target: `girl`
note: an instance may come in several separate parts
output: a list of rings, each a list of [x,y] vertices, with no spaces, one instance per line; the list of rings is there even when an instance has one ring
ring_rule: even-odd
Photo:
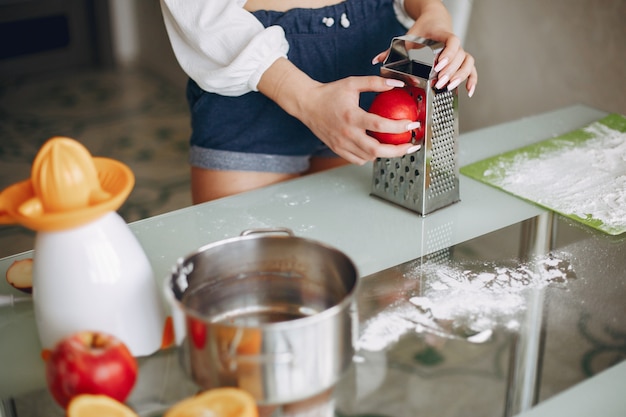
[[[468,94],[472,95],[478,81],[473,56],[462,50],[460,39],[452,33],[451,17],[440,0],[160,0],[164,21],[177,60],[189,78],[187,90],[192,126],[190,157],[193,203],[199,203],[349,163],[361,165],[378,157],[398,157],[418,150],[410,144],[396,145],[382,144],[367,134],[366,130],[399,133],[416,128],[409,120],[400,121],[388,119],[366,112],[374,94],[400,86],[401,82],[380,77],[378,64],[383,61],[393,37],[408,34],[444,42],[445,47],[439,56],[435,69],[438,73],[437,88],[454,88],[465,81]]]

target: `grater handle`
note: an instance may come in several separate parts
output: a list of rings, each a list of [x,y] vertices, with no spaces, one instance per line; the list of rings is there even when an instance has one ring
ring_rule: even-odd
[[[402,36],[393,38],[390,47],[390,52],[383,64],[383,69],[389,69],[426,79],[433,79],[436,75],[434,68],[437,57],[444,47],[444,43],[425,38],[409,35]]]

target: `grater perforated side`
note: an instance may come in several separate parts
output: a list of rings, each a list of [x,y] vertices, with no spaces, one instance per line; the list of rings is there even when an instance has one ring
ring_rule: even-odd
[[[442,44],[422,38],[405,36],[393,39],[390,55],[381,69],[381,76],[400,79],[405,82],[407,91],[413,96],[420,109],[424,126],[422,138],[414,138],[414,142],[423,144],[421,149],[415,153],[397,158],[379,158],[374,162],[371,194],[424,215],[459,201],[459,173],[457,160],[458,148],[458,88],[449,91],[434,88],[436,75],[433,70],[436,54],[443,48]]]

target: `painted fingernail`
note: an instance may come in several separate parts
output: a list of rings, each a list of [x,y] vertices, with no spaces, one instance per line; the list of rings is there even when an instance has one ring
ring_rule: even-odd
[[[471,98],[473,95],[475,90],[475,86],[472,86],[469,91],[468,94],[469,97]]]
[[[421,125],[419,121],[417,121],[408,124],[406,130],[408,131],[416,129],[420,127]]]
[[[386,79],[385,82],[388,86],[395,87],[404,87],[405,83],[404,82],[400,80],[394,79],[388,78],[390,79]]]
[[[447,57],[445,57],[439,61],[435,67],[435,71],[438,72],[442,70],[448,63],[449,61]]]
[[[445,86],[449,79],[448,75],[445,75],[445,74],[440,78],[439,78],[435,86],[438,89],[444,88],[442,87]]]
[[[410,154],[416,152],[421,149],[421,145],[416,145],[407,149],[406,154]]]
[[[373,66],[374,65],[376,65],[381,62],[380,61],[378,57],[379,56],[377,56],[373,58],[371,62]]]
[[[448,91],[450,91],[457,87],[461,82],[462,81],[458,79],[454,79],[449,83],[447,87]]]

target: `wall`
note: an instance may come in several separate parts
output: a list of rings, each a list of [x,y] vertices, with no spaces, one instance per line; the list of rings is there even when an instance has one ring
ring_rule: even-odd
[[[187,78],[180,68],[171,49],[162,18],[159,0],[108,0],[111,18],[112,37],[113,49],[118,65],[127,67],[138,66],[151,70],[178,85],[182,89],[184,88]]]
[[[0,76],[19,76],[57,71],[66,71],[97,66],[105,67],[113,64],[107,36],[97,36],[100,31],[108,32],[108,16],[104,2],[95,2],[87,0],[0,0],[0,63]]]
[[[473,98],[469,99],[462,92],[460,102],[460,128],[462,132],[516,119],[574,104],[585,104],[605,111],[626,114],[626,23],[626,0],[473,0],[471,13],[464,46],[475,56],[479,73],[479,86]],[[141,63],[184,87],[185,78],[176,62],[170,48],[163,24],[158,0],[133,0],[138,23],[137,29],[140,45],[138,58]]]
[[[626,11],[626,1],[619,0],[474,0],[465,47],[475,56],[479,73],[479,86],[474,96],[469,101],[464,94],[460,102],[460,124],[462,132],[531,115],[578,103],[588,105],[605,111],[626,114]]]

